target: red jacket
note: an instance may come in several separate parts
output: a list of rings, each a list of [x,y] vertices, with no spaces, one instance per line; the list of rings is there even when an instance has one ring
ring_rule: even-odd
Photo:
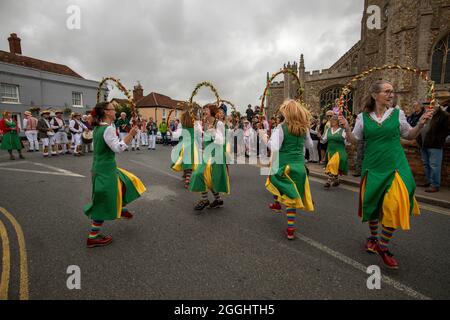
[[[17,131],[18,133],[18,127],[16,121],[12,120],[16,125],[16,129],[12,129],[6,125],[6,123],[5,119],[1,119],[0,122],[0,133],[7,133],[13,131]]]

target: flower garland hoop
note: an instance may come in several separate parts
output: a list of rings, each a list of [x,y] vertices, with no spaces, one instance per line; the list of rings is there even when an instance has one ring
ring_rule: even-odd
[[[293,70],[286,68],[285,68],[273,74],[272,75],[268,80],[261,99],[260,114],[263,115],[265,110],[265,99],[270,86],[275,78],[279,75],[282,74],[289,74],[293,76],[298,85],[298,96],[294,99],[300,102],[301,103],[305,102],[303,100],[304,90],[302,86],[301,87],[301,82],[298,76]],[[274,114],[277,114],[279,111],[279,107],[278,107]]]
[[[111,81],[114,82],[117,87],[120,91],[126,95],[128,101],[129,101],[131,109],[131,115],[133,119],[137,119],[138,115],[136,108],[136,104],[133,97],[132,97],[130,93],[120,81],[120,80],[113,77],[107,77],[103,78],[99,85],[97,92],[97,103],[101,102],[100,101],[101,91],[103,86],[107,81]]]
[[[397,65],[385,65],[380,67],[375,67],[363,72],[356,76],[343,87],[342,92],[339,99],[339,113],[342,114],[344,110],[349,115],[348,105],[343,100],[347,101],[345,98],[351,90],[350,88],[354,85],[353,84],[365,78],[369,75],[375,72],[385,70],[399,70],[414,73],[427,83],[427,99],[429,100],[429,104],[428,109],[432,109],[436,106],[435,87],[435,82],[429,78],[427,72],[419,70],[414,68]]]
[[[219,96],[218,92],[216,89],[210,82],[205,81],[198,84],[197,85],[192,93],[188,102],[188,109],[189,113],[192,118],[193,119],[197,119],[194,114],[194,104],[193,100],[194,98],[197,94],[200,88],[204,87],[208,87],[212,91],[215,96],[217,104],[217,106],[220,106],[220,102],[221,100]]]

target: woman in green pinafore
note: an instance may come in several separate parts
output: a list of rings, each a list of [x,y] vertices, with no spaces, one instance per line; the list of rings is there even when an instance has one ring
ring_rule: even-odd
[[[2,113],[3,118],[0,121],[0,132],[3,132],[2,143],[1,141],[0,148],[2,150],[7,150],[10,156],[10,160],[15,160],[15,158],[11,151],[17,150],[19,155],[20,159],[25,159],[21,152],[22,146],[18,133],[19,129],[15,121],[11,117],[11,112],[6,111]]]
[[[230,194],[230,184],[228,172],[226,165],[226,139],[225,126],[223,121],[224,115],[224,111],[220,109],[214,104],[210,104],[203,107],[204,118],[203,141],[203,149],[200,158],[201,160],[199,165],[193,173],[191,179],[189,186],[189,191],[201,193],[201,199],[194,208],[196,210],[202,210],[207,207],[212,208],[222,208],[224,203],[220,196],[220,193]],[[208,198],[208,190],[214,195],[214,200],[211,204]]]
[[[277,212],[281,212],[281,204],[285,205],[286,209],[288,226],[286,232],[287,238],[291,240],[295,239],[295,228],[296,210],[301,209],[305,211],[314,211],[314,205],[312,200],[307,172],[305,167],[304,150],[305,145],[312,148],[313,143],[309,132],[310,120],[310,114],[308,110],[296,100],[287,100],[280,106],[280,111],[285,120],[275,128],[269,141],[265,129],[261,129],[257,132],[264,143],[272,151],[270,172],[266,182],[266,189],[275,197],[275,203],[270,203],[269,208]]]
[[[198,147],[194,138],[194,120],[190,115],[189,111],[185,111],[181,116],[181,121],[176,130],[177,131],[172,132],[172,139],[179,139],[179,143],[172,149],[171,156],[172,166],[171,164],[171,169],[177,172],[183,171],[184,174],[185,188],[188,189],[192,173],[196,168],[199,162],[198,155]]]
[[[94,156],[92,168],[92,202],[84,207],[84,213],[93,220],[91,230],[87,242],[87,247],[105,246],[112,242],[112,237],[99,234],[100,228],[105,220],[130,219],[134,216],[124,207],[128,204],[140,197],[146,190],[145,186],[137,177],[123,169],[117,167],[115,160],[115,153],[119,153],[125,151],[127,147],[137,133],[138,129],[135,125],[124,138],[123,141],[118,138],[114,124],[115,116],[115,109],[113,104],[107,102],[97,103],[91,114],[93,119],[92,125],[95,127],[93,135],[94,149]]]
[[[403,112],[397,107],[393,108],[394,94],[394,89],[391,83],[381,80],[376,82],[370,87],[363,112],[358,115],[353,132],[351,133],[347,120],[340,116],[341,125],[345,127],[348,141],[356,144],[358,140],[365,140],[364,159],[362,165],[362,177],[360,185],[359,208],[359,215],[364,223],[368,221],[371,235],[366,241],[365,248],[366,252],[379,254],[387,267],[393,269],[398,269],[399,264],[388,249],[389,243],[396,229],[410,230],[410,214],[420,215],[418,204],[414,196],[416,185],[399,138],[411,140],[416,138],[425,124],[432,115],[432,111],[428,111],[419,121],[418,125],[413,128],[409,125]],[[382,227],[381,236],[377,236],[380,222]]]
[[[330,128],[327,128],[322,139],[322,143],[327,143],[327,149],[325,157],[325,173],[329,176],[328,180],[324,186],[326,188],[330,188],[330,186],[337,186],[340,184],[339,177],[341,175],[346,175],[348,172],[348,156],[345,148],[346,134],[344,129],[339,127],[338,115],[334,115],[330,120]]]

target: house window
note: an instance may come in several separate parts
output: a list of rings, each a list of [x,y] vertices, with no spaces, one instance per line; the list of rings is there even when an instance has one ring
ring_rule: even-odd
[[[434,49],[432,57],[431,74],[431,79],[437,84],[450,83],[450,34],[446,36],[438,42]]]
[[[320,104],[321,110],[327,109],[331,109],[334,107],[335,101],[336,99],[340,98],[342,87],[343,86],[338,86],[334,87],[328,88],[322,91],[320,95]],[[349,111],[353,113],[353,93],[351,90],[345,98],[344,105],[345,103],[348,107]]]
[[[166,109],[162,109],[162,117],[165,118],[166,116]]]
[[[1,83],[0,96],[0,101],[3,103],[20,103],[19,100],[19,86],[17,85],[8,84],[4,83]]]
[[[78,92],[72,92],[72,106],[75,107],[82,107],[83,105],[82,93]]]

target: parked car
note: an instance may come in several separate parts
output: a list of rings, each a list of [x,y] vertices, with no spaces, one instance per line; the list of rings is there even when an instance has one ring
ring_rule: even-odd
[[[156,139],[156,143],[159,144],[163,143],[162,142],[162,136],[159,130],[157,133]],[[168,131],[167,136],[168,143],[171,143],[172,140],[170,132],[169,133]]]

